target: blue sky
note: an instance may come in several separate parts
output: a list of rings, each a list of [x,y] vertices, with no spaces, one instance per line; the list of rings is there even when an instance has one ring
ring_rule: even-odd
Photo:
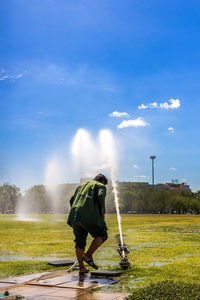
[[[117,142],[119,157],[118,176],[119,180],[151,181],[151,162],[148,155],[156,154],[155,182],[169,182],[175,178],[188,183],[194,191],[200,189],[199,173],[200,165],[199,153],[200,143],[199,135],[200,87],[200,2],[192,0],[154,1],[78,0],[74,1],[62,0],[9,0],[0,2],[0,126],[0,183],[9,182],[25,189],[35,184],[44,183],[44,174],[48,159],[54,156],[61,157],[67,169],[68,149],[74,135],[79,128],[84,128],[90,131],[93,137],[103,128],[111,129]],[[61,181],[65,182],[79,181],[68,170]]]

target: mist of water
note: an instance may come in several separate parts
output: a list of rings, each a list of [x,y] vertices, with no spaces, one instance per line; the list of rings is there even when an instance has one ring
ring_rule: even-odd
[[[31,222],[35,222],[39,221],[39,220],[38,216],[35,215],[33,216],[30,214],[24,212],[24,210],[21,212],[17,212],[16,210],[16,220],[18,221]]]
[[[60,163],[56,157],[53,157],[47,161],[44,177],[44,181],[46,190],[46,194],[48,195],[48,199],[51,209],[51,211],[56,212],[57,212],[58,208],[59,192],[57,188],[57,186],[61,181],[61,177],[62,169],[60,165]],[[18,201],[16,212],[16,219],[20,221],[38,221],[39,217],[37,213],[39,209],[38,204],[36,200],[33,195],[25,193],[25,195],[21,197]],[[34,213],[34,216],[30,214]]]
[[[58,210],[58,202],[59,196],[57,186],[61,181],[61,173],[62,173],[60,164],[57,158],[55,157],[53,158],[51,158],[47,163],[45,173],[45,185],[49,200],[51,203],[51,207],[53,212],[57,212]]]
[[[111,131],[107,130],[101,130],[97,139],[92,139],[91,135],[87,131],[83,129],[79,129],[76,134],[73,141],[71,150],[74,157],[75,164],[77,168],[80,172],[82,177],[89,174],[92,179],[97,172],[102,171],[109,174],[112,184],[115,202],[120,238],[121,245],[123,246],[123,238],[122,233],[121,220],[119,208],[119,198],[117,186],[116,176],[117,164],[116,145]]]
[[[71,154],[73,158],[74,166],[70,172],[74,172],[74,168],[77,173],[78,177],[88,177],[93,178],[97,173],[102,172],[111,179],[113,190],[120,236],[121,245],[123,246],[123,240],[120,214],[119,207],[119,198],[116,178],[117,162],[116,143],[110,130],[101,130],[99,134],[96,138],[93,138],[87,130],[81,128],[76,133],[73,139],[71,147]],[[59,196],[58,194],[57,185],[61,182],[61,178],[65,178],[62,173],[63,167],[57,158],[55,157],[49,159],[46,166],[45,175],[45,186],[50,199],[53,211],[57,212],[57,204]],[[37,219],[28,216],[27,212],[33,211],[29,204],[28,199],[22,198],[19,202],[17,213],[17,219],[28,221],[34,221]]]
[[[31,213],[33,210],[32,206],[29,201],[23,197],[23,196],[19,198],[18,201],[16,209],[16,220],[21,221],[38,221],[38,217],[35,215],[31,215]]]
[[[76,133],[73,140],[71,148],[71,153],[73,157],[74,163],[75,171],[79,173],[79,177],[83,176],[88,177],[93,176],[94,171],[92,167],[95,161],[96,151],[97,151],[95,143],[91,136],[89,132],[84,129],[80,128]]]

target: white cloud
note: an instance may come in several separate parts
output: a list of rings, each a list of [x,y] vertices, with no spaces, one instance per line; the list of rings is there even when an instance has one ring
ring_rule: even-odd
[[[169,131],[172,133],[174,132],[174,128],[173,127],[169,127],[168,130]]]
[[[0,80],[3,81],[10,78],[9,77],[8,75],[2,75],[1,73]]]
[[[138,109],[145,109],[149,107],[144,105],[144,104],[140,104],[142,105],[138,106]]]
[[[176,171],[176,168],[174,167],[170,167],[171,172],[172,171]]]
[[[139,166],[135,164],[134,166],[133,164],[133,168],[138,168]]]
[[[4,69],[0,69],[0,81],[2,81],[9,80],[14,81],[21,78],[25,75],[26,71],[25,71],[22,73],[17,73],[19,74],[13,73],[11,73],[7,71]]]
[[[151,102],[149,106],[152,108],[158,108],[159,106],[157,102],[153,102],[152,104]]]
[[[165,110],[172,109],[176,109],[180,107],[180,101],[179,99],[173,100],[175,99],[171,99],[168,101],[172,104],[166,103],[168,102],[162,103],[160,103],[160,108],[167,109]]]
[[[20,74],[16,75],[16,78],[18,79],[23,77],[23,74]]]
[[[142,109],[153,108],[159,108],[167,110],[172,109],[176,109],[180,107],[181,106],[180,101],[179,99],[171,99],[167,102],[161,103],[154,102],[146,105],[143,104],[139,106],[138,105],[138,109]]]
[[[121,112],[115,111],[109,114],[110,117],[116,117],[129,116],[128,113],[124,112]]]
[[[127,120],[127,121],[125,120],[121,122],[118,126],[119,129],[123,128],[132,127],[145,127],[149,125],[143,118],[139,117],[139,118],[132,120]]]

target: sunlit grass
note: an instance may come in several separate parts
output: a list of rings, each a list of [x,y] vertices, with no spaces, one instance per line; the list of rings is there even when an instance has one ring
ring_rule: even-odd
[[[131,290],[137,287],[144,287],[148,285],[170,280],[174,282],[183,282],[193,284],[200,284],[200,216],[196,215],[122,215],[122,225],[124,240],[130,251],[128,258],[132,266],[130,270],[126,271],[131,277],[115,285],[108,288],[111,290]],[[32,261],[22,262],[25,258],[50,258],[54,259],[65,258],[75,259],[74,248],[74,237],[71,229],[66,223],[67,215],[38,215],[38,222],[16,221],[14,215],[0,215],[0,235],[1,239],[0,248],[0,258],[4,255],[16,255],[21,257],[21,261],[13,262],[0,262],[0,276],[3,277],[14,274],[15,265],[18,265],[18,273],[28,273],[32,271],[42,270],[50,268],[43,262]],[[117,219],[115,215],[107,215],[107,222],[109,238],[96,253],[94,258],[97,262],[108,261],[105,267],[112,269],[117,267],[110,262],[118,263],[120,259],[116,250],[118,229]],[[7,272],[4,264],[7,264]],[[92,240],[89,238],[88,243]]]
[[[46,262],[42,261],[10,261],[8,262],[0,262],[0,278],[4,278],[10,276],[15,276],[27,273],[34,273],[46,271],[53,271],[57,268],[49,265],[48,266]],[[67,269],[63,267],[62,267],[61,269]]]

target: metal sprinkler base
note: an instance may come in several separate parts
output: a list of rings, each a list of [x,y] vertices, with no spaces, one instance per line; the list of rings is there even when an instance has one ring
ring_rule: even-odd
[[[131,267],[131,266],[128,260],[124,261],[121,261],[119,264],[122,269],[125,270]]]
[[[120,267],[124,270],[130,268],[131,265],[130,264],[128,260],[127,255],[129,252],[129,251],[126,245],[124,243],[123,247],[119,242],[117,250],[119,254],[121,257],[121,262],[119,263]]]

